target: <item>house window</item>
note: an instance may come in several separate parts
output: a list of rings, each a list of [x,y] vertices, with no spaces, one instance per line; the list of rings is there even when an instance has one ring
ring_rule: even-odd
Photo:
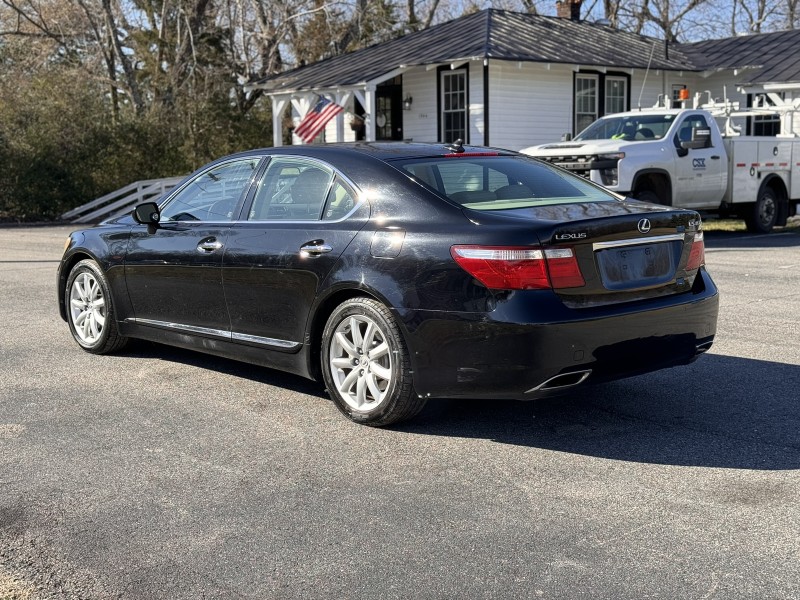
[[[605,107],[604,114],[623,112],[627,110],[627,100],[628,96],[627,89],[627,79],[623,77],[611,76],[607,76],[605,82]]]
[[[467,140],[467,73],[465,69],[450,71],[441,71],[441,141],[448,143],[453,142],[458,139]]]
[[[376,140],[392,140],[392,110],[391,97],[380,96],[376,98],[377,107],[376,120]]]
[[[598,118],[598,96],[597,92],[598,84],[598,75],[577,75],[575,81],[575,128],[576,132],[581,132]]]
[[[686,89],[686,85],[680,84],[672,84],[671,104],[671,108],[675,109],[679,109],[683,107],[683,100],[681,100],[681,96],[687,88]]]
[[[630,76],[623,73],[582,72],[575,74],[574,83],[574,132],[578,134],[600,117],[605,115],[627,111],[630,104]]]
[[[781,118],[779,114],[767,114],[747,118],[747,134],[757,136],[768,136],[773,137],[781,134]],[[766,96],[762,96],[758,98],[758,105],[767,108],[775,105],[770,98]],[[747,100],[747,108],[753,108],[753,95],[748,93]],[[785,99],[785,94],[781,91],[780,97]]]

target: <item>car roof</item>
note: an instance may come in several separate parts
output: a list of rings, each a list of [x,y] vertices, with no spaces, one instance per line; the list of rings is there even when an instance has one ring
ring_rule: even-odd
[[[452,149],[452,144],[402,141],[388,142],[358,142],[299,145],[261,148],[244,152],[233,156],[242,156],[268,154],[285,154],[316,157],[322,159],[326,157],[368,155],[382,161],[401,159],[433,157],[456,154]],[[464,154],[491,154],[516,155],[516,153],[508,150],[481,146],[463,145]]]

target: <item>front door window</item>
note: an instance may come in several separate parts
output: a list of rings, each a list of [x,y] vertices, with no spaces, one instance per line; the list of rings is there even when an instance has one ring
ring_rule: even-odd
[[[450,143],[460,139],[467,141],[466,129],[467,121],[467,78],[466,69],[442,72],[441,88],[442,124],[441,138],[443,142]]]
[[[598,82],[598,77],[595,75],[578,75],[575,81],[575,129],[578,133],[582,131],[598,118],[598,96],[597,92]]]

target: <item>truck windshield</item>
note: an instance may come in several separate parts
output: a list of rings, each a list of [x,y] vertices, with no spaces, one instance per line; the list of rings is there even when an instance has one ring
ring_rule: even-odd
[[[616,196],[578,177],[527,157],[515,156],[492,156],[487,154],[462,156],[454,155],[420,159],[404,159],[391,162],[422,185],[464,207],[476,210],[500,210],[559,204],[617,201]]]
[[[612,139],[644,141],[650,139],[660,139],[664,137],[677,116],[670,114],[649,114],[643,113],[634,115],[604,117],[596,121],[575,137],[575,141],[599,140]]]

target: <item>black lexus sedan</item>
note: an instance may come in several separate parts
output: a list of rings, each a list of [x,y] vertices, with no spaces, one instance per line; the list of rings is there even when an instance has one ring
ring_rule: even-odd
[[[338,408],[352,420],[379,427],[415,416],[429,397],[530,399],[590,384],[689,363],[711,346],[716,330],[719,293],[704,267],[704,240],[698,213],[622,198],[557,168],[513,152],[480,147],[411,143],[359,143],[262,149],[225,157],[199,169],[158,202],[138,205],[132,214],[71,234],[58,270],[58,303],[75,341],[87,352],[102,354],[120,350],[129,338],[142,338],[271,367],[322,381]]]

